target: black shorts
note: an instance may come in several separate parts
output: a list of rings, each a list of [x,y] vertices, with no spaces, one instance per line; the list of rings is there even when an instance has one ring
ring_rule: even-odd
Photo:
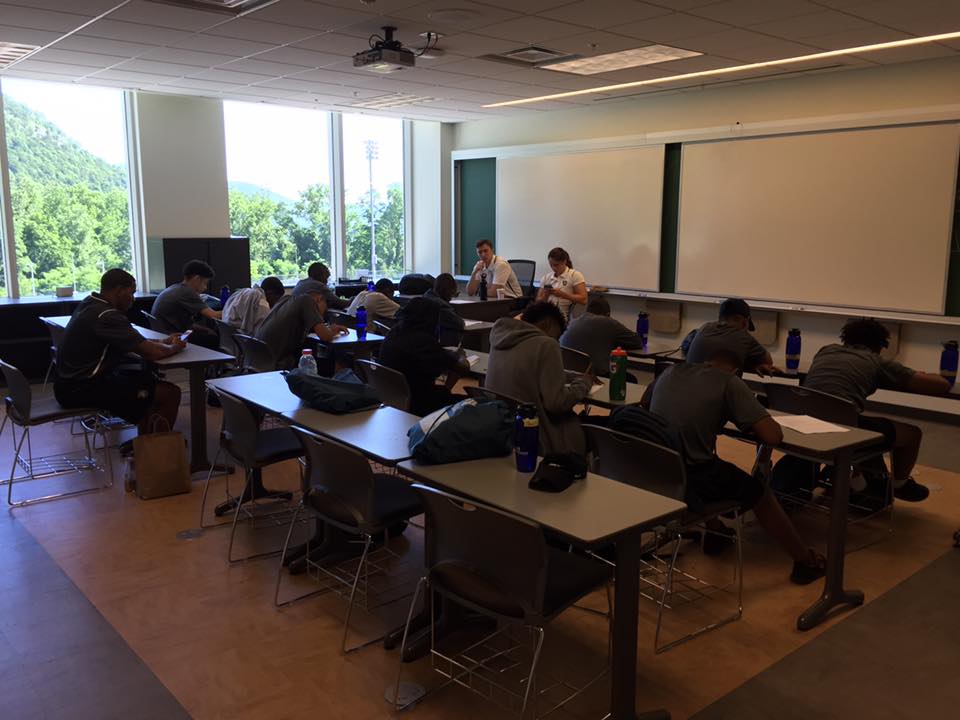
[[[707,505],[718,502],[729,501],[738,501],[743,512],[754,507],[764,494],[766,488],[762,482],[735,465],[715,457],[712,461],[687,465],[687,487],[685,500],[690,509],[697,513],[704,512]]]
[[[54,394],[59,404],[65,408],[89,407],[108,412],[114,416],[135,424],[144,418],[153,403],[156,381],[151,373],[143,371],[117,371],[112,373],[85,380],[66,380],[56,379],[54,385]]]
[[[884,436],[886,445],[889,447],[894,445],[897,435],[895,422],[885,417],[871,416],[860,415],[858,424],[860,428],[879,433]]]

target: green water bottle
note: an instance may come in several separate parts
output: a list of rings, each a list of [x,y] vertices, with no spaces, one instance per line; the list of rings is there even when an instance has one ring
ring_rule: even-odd
[[[621,347],[617,347],[611,352],[610,359],[610,370],[609,397],[610,401],[616,401],[623,402],[626,398],[626,383],[627,361],[627,354]]]

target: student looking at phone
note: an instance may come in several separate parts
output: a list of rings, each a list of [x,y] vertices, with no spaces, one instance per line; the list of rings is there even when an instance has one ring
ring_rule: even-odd
[[[551,271],[544,275],[541,281],[541,286],[537,294],[536,302],[548,302],[557,306],[567,321],[569,318],[573,304],[586,305],[588,296],[585,279],[581,272],[574,269],[569,253],[561,247],[556,247],[548,252],[548,261]]]
[[[191,260],[183,267],[183,280],[168,287],[158,295],[152,307],[151,314],[157,318],[154,329],[161,332],[182,334],[188,330],[193,331],[189,337],[191,343],[214,349],[219,346],[219,336],[211,321],[222,318],[222,312],[213,310],[207,306],[200,294],[206,291],[214,274],[213,268],[208,264],[200,260]]]

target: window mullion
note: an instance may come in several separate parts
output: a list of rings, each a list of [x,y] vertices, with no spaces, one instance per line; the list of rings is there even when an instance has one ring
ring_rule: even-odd
[[[19,286],[17,274],[16,253],[13,218],[12,213],[12,199],[9,172],[2,85],[2,80],[0,80],[0,221],[2,221],[3,251],[3,263],[6,282],[7,296],[11,298],[19,298]]]
[[[341,113],[330,113],[330,169],[332,213],[331,260],[336,279],[345,275],[346,269],[346,215],[344,185],[343,154],[343,129]]]

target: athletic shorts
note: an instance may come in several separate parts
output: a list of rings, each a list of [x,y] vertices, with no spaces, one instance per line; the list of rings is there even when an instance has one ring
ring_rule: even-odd
[[[888,418],[884,417],[860,415],[858,424],[860,428],[883,434],[887,447],[894,445],[896,438],[896,423]]]
[[[56,380],[54,384],[54,394],[59,404],[65,408],[79,408],[86,407],[101,410],[134,424],[139,423],[146,415],[153,403],[156,381],[152,374],[144,371],[119,371],[84,380]]]
[[[690,509],[695,513],[703,512],[709,504],[719,502],[738,501],[742,512],[749,510],[757,504],[765,492],[765,486],[761,481],[733,464],[718,458],[709,461],[687,465],[687,487],[685,500]]]

